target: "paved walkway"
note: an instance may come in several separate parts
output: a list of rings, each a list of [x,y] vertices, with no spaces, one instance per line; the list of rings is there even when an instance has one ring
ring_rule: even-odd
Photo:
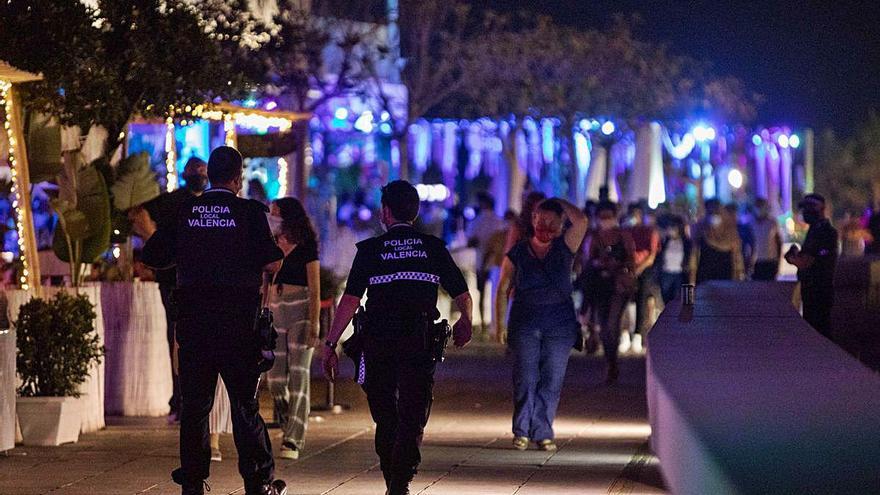
[[[644,362],[640,357],[623,360],[621,383],[613,387],[602,386],[603,364],[599,358],[576,355],[571,360],[556,428],[559,452],[514,451],[510,444],[510,367],[502,348],[483,344],[453,354],[438,372],[435,405],[423,445],[423,464],[412,486],[414,494],[542,495],[596,493],[664,493],[655,458],[649,454],[644,389]],[[164,419],[108,418],[108,429],[95,434],[83,435],[78,443],[55,448],[16,448],[6,457],[0,456],[0,495],[43,494],[178,494],[178,487],[169,481],[169,473],[177,464],[177,428],[164,425]],[[298,461],[277,461],[277,475],[288,481],[291,494],[371,495],[384,493],[384,485],[372,447],[373,430],[362,392],[349,381],[337,388],[337,400],[351,403],[351,409],[337,416],[314,412],[304,456]],[[232,436],[220,439],[225,459],[212,465],[211,494],[244,494],[237,474]],[[313,392],[319,404],[326,388],[317,380]],[[279,430],[272,429],[272,444],[278,449]]]

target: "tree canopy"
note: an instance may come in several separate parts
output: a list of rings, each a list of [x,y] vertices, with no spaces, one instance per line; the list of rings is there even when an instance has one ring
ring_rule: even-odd
[[[85,130],[96,124],[108,129],[111,150],[118,142],[118,136],[133,115],[163,116],[170,105],[197,102],[216,97],[230,97],[248,86],[255,67],[246,54],[269,39],[243,7],[243,0],[232,1],[210,0],[195,3],[176,0],[97,0],[95,8],[76,0],[10,0],[0,4],[0,25],[16,27],[0,29],[0,58],[26,70],[41,73],[45,79],[25,85],[26,103],[30,108],[56,116],[64,125],[76,125]]]

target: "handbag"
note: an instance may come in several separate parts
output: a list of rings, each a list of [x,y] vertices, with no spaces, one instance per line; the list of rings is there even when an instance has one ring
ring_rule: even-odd
[[[257,357],[257,369],[262,373],[271,370],[275,362],[275,355],[274,351],[277,347],[277,343],[278,333],[274,325],[274,316],[268,305],[270,286],[274,283],[277,278],[277,272],[273,275],[271,283],[267,277],[263,283],[261,304],[253,325],[253,331],[259,345],[259,353]]]

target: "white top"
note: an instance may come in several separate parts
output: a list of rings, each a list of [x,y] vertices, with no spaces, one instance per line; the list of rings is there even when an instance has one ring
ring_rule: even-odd
[[[755,238],[755,256],[757,261],[777,260],[779,255],[774,240],[778,237],[779,228],[778,223],[773,218],[768,218],[763,220],[759,219],[755,220],[753,227]]]
[[[664,253],[664,259],[663,272],[675,274],[682,273],[683,269],[682,270],[685,254],[683,241],[680,239],[671,239],[667,241]]]

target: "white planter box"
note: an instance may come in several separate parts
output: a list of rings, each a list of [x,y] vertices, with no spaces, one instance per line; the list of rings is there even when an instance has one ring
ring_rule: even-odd
[[[90,372],[84,383],[79,386],[81,409],[81,429],[83,433],[95,432],[105,427],[104,412],[104,364],[105,356],[100,364],[92,363],[90,367]],[[96,314],[95,329],[100,339],[101,346],[105,344],[104,329],[104,320],[102,312],[101,295],[101,287],[96,285],[77,288],[42,287],[42,298],[53,298],[61,289],[73,294],[85,294],[94,305]],[[20,306],[29,301],[33,294],[33,290],[7,290],[5,293],[8,303],[7,311],[10,322],[14,322],[18,316]]]
[[[0,330],[0,452],[14,449],[15,437],[15,408],[17,379],[16,374],[16,334],[14,330]]]
[[[18,416],[24,445],[31,446],[54,446],[77,441],[79,436],[82,421],[80,411],[80,403],[78,399],[70,397],[19,397],[16,402]]]

